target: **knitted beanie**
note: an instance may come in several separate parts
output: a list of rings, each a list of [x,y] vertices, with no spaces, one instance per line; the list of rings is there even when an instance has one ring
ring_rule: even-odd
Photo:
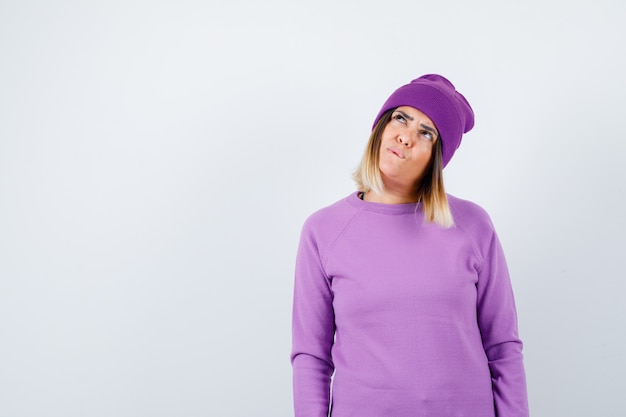
[[[461,143],[462,135],[471,130],[474,125],[474,114],[470,105],[463,95],[455,90],[454,85],[443,76],[435,74],[426,74],[399,88],[388,98],[377,115],[373,125],[373,129],[386,111],[402,106],[411,106],[426,114],[432,121],[439,132],[442,145],[443,166],[446,166]]]

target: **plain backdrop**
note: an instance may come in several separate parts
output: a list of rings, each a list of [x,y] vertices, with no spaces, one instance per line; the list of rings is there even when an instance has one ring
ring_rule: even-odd
[[[623,414],[626,366],[625,255],[626,59],[624,54],[626,3],[616,0],[564,1],[287,1],[1,0],[0,5],[0,417],[189,416],[265,417],[293,415],[289,356],[294,259],[301,225],[308,215],[355,190],[350,176],[362,154],[374,116],[393,89],[422,74],[434,72],[446,75],[473,104],[477,122],[444,172],[449,193],[480,203],[490,214],[504,246],[515,291],[533,416],[615,416]]]

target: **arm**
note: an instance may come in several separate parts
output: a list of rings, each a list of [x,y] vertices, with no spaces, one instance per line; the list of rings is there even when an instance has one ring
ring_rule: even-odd
[[[491,373],[496,415],[500,417],[528,417],[528,407],[525,374],[523,364],[522,343],[518,335],[516,309],[508,271],[502,248],[496,234],[493,230],[483,249],[484,259],[479,271],[477,308],[478,320],[483,342]]]
[[[324,272],[317,242],[309,225],[305,222],[297,255],[294,288],[292,331],[293,344],[291,358],[293,369],[294,407],[296,417],[327,417],[329,412],[331,376],[334,370],[331,353],[335,330],[330,281]]]

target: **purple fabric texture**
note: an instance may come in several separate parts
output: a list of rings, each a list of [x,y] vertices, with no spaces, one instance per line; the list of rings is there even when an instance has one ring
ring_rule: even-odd
[[[458,92],[449,80],[439,74],[426,74],[395,90],[383,105],[374,121],[373,128],[386,111],[400,106],[411,106],[423,112],[432,120],[439,132],[442,142],[443,166],[446,166],[461,143],[462,135],[470,131],[474,125],[474,113],[469,103],[462,94]]]
[[[521,341],[518,336],[515,303],[503,251],[488,215],[476,204],[448,196],[456,226],[448,229],[424,221],[420,206],[413,204],[392,205],[361,201],[355,193],[309,216],[303,227],[296,263],[293,311],[293,339],[292,354],[295,417],[327,417],[332,401],[332,417],[419,417],[424,416],[527,417],[528,409]]]

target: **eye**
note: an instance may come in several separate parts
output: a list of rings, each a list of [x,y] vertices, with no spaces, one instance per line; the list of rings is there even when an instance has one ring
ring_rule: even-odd
[[[393,115],[393,119],[398,121],[402,123],[406,123],[406,121],[405,117],[398,113],[397,113]]]
[[[432,132],[425,130],[424,130],[419,133],[423,136],[423,137],[429,141],[433,141],[434,139],[434,135]]]

